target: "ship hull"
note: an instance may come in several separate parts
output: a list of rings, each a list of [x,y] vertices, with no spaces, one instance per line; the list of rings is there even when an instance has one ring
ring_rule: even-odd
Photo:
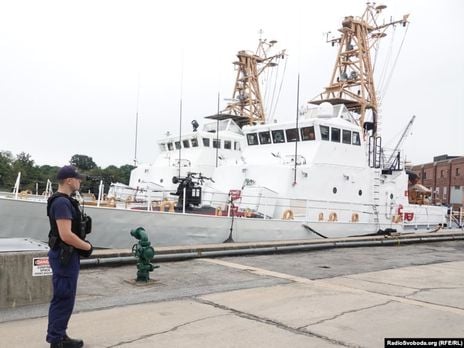
[[[131,248],[135,241],[130,235],[131,230],[138,227],[142,227],[146,230],[153,245],[158,246],[208,244],[223,243],[227,241],[240,242],[251,242],[324,238],[338,238],[371,234],[388,228],[401,233],[406,230],[421,231],[435,227],[443,221],[442,209],[438,207],[427,207],[436,215],[431,215],[425,220],[419,223],[415,221],[408,222],[400,221],[396,223],[390,222],[381,224],[356,222],[323,222],[299,220],[268,219],[188,214],[99,207],[86,207],[85,211],[93,220],[93,231],[88,237],[95,247],[110,248]],[[25,237],[43,241],[47,240],[49,228],[45,202],[0,198],[0,237]],[[420,216],[419,210],[415,216]]]

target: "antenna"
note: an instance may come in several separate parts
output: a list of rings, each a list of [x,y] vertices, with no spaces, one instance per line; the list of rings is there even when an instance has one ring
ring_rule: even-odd
[[[215,158],[216,169],[218,166],[218,160],[219,142],[219,119],[217,119],[216,130],[216,160]],[[219,115],[220,103],[220,92],[218,92],[217,105],[217,111]]]
[[[300,84],[300,73],[298,73],[297,88],[296,118],[296,125],[297,137],[295,143],[295,148],[294,169],[294,177],[293,185],[294,187],[297,183],[296,179],[297,173],[297,162],[298,144],[300,136],[299,131],[299,104]]]
[[[341,36],[337,38],[329,39],[327,34],[327,41],[333,45],[339,44],[337,57],[329,85],[319,96],[313,99],[310,103],[319,104],[326,102],[333,104],[344,104],[348,110],[358,113],[361,126],[366,130],[372,130],[375,137],[377,132],[379,104],[374,83],[374,72],[371,60],[371,49],[375,47],[378,41],[385,36],[387,28],[399,24],[405,26],[408,22],[408,15],[404,15],[401,20],[392,20],[385,24],[378,24],[378,16],[386,6],[368,2],[362,17],[350,16],[344,17],[340,30]],[[369,109],[372,113],[372,122],[366,122],[366,114]]]
[[[179,151],[178,172],[178,177],[182,176],[181,175],[181,160],[182,138],[182,123],[183,101],[183,88],[184,58],[183,50],[182,48],[181,57],[181,73],[180,80],[181,78],[180,85],[180,95],[179,116]]]
[[[140,82],[140,73],[138,74],[137,91],[137,99],[136,108],[135,127],[135,132],[134,159],[134,165],[137,166],[137,156],[138,136],[138,128],[139,108],[139,102]]]

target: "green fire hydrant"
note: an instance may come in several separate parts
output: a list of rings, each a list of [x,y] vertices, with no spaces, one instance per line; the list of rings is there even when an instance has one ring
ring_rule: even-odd
[[[130,234],[134,237],[140,241],[138,243],[133,245],[132,250],[133,255],[138,258],[137,263],[137,269],[138,269],[136,282],[142,281],[147,282],[149,281],[149,272],[153,271],[154,269],[159,267],[158,265],[154,265],[150,263],[151,259],[155,256],[155,252],[151,244],[145,231],[143,227],[138,227],[138,228],[131,230]]]

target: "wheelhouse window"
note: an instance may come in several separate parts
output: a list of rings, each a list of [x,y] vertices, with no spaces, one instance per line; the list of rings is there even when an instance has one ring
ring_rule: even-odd
[[[208,138],[202,138],[203,142],[203,146],[208,147],[210,146],[210,139]]]
[[[192,138],[191,141],[192,147],[198,147],[198,139],[196,138]]]
[[[352,134],[352,144],[354,145],[358,145],[362,144],[360,142],[360,137],[359,132],[357,132],[353,131]]]
[[[213,139],[213,148],[220,148],[221,146],[221,140],[219,139]]]
[[[173,144],[172,142],[171,142],[167,144],[168,150],[171,151],[174,149]]]
[[[258,137],[256,133],[250,133],[248,134],[247,135],[247,139],[248,145],[258,145]]]
[[[274,143],[284,143],[285,141],[284,135],[284,131],[282,130],[274,130],[272,131],[271,131],[273,142]]]
[[[300,133],[301,131],[301,137],[303,141],[311,140],[315,140],[315,135],[314,126],[309,126],[311,127],[305,127],[301,128]]]
[[[267,132],[259,132],[259,136],[260,144],[270,144],[271,142],[271,136],[269,131],[265,131]]]
[[[234,150],[240,151],[241,150],[240,145],[240,143],[238,142],[234,142]]]
[[[342,133],[342,142],[345,144],[351,144],[351,137],[352,139],[351,131],[347,130],[343,130]]]
[[[331,141],[334,142],[340,142],[340,129],[338,128],[333,128],[332,126],[331,131]]]
[[[227,140],[225,140],[224,143],[224,149],[229,149],[229,151],[232,147],[232,145],[231,141]]]
[[[329,141],[329,132],[330,130],[328,126],[322,126],[321,124],[320,128],[321,138],[323,140]]]
[[[178,149],[176,150],[181,149],[181,145],[179,141],[176,141],[175,144],[175,148]]]
[[[299,141],[298,129],[296,128],[292,128],[290,129],[286,129],[286,132],[287,142],[294,142]]]
[[[189,140],[187,139],[186,139],[182,141],[184,149],[185,148],[189,148],[190,146]]]

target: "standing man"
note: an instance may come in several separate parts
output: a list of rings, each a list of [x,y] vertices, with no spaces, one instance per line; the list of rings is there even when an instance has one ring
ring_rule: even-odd
[[[57,172],[58,191],[48,199],[47,208],[47,213],[50,223],[49,243],[50,249],[48,255],[53,274],[52,280],[53,286],[53,296],[49,307],[48,326],[46,340],[52,348],[81,348],[84,344],[82,340],[70,338],[66,332],[69,320],[73,310],[76,295],[77,283],[80,267],[80,256],[89,257],[93,250],[91,243],[85,240],[86,234],[90,233],[91,225],[91,220],[82,213],[78,201],[71,197],[72,193],[79,190],[82,177],[73,166],[64,166]]]

